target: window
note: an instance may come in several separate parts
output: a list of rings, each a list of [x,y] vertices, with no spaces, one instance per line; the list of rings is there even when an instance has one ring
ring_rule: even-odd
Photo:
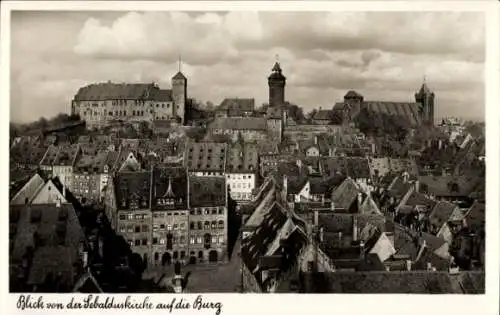
[[[201,244],[202,242],[202,237],[200,236],[198,236],[196,240],[197,245],[198,244]]]
[[[211,213],[213,214],[211,215],[216,215],[217,214],[217,210],[215,207],[214,209],[212,209]]]
[[[126,220],[126,215],[122,214],[119,215],[119,220]]]
[[[174,230],[177,230],[178,228],[178,224],[174,224],[173,227]]]
[[[160,238],[160,244],[163,245],[164,245],[166,240],[164,238]]]
[[[205,215],[209,215],[210,214],[210,210],[208,209],[204,209],[204,213]]]
[[[210,229],[210,222],[209,221],[205,221],[204,225],[204,229]]]
[[[185,223],[180,223],[180,228],[181,230],[185,229]]]
[[[135,226],[135,233],[140,233],[140,226]]]
[[[211,226],[212,229],[216,229],[217,227],[217,222],[216,221],[212,221]]]
[[[180,253],[180,257],[181,259],[185,258],[186,254],[185,251],[181,251]]]
[[[195,211],[194,210],[190,210],[190,215],[195,215]]]
[[[218,224],[218,228],[221,229],[225,228],[224,227],[224,221],[223,220],[219,220]]]
[[[197,209],[196,211],[197,215],[201,215],[202,213],[201,209]]]
[[[224,242],[224,235],[219,235],[218,238],[218,242],[219,244],[223,244]]]
[[[201,230],[202,228],[202,222],[197,222],[197,226],[198,230]]]
[[[140,246],[140,240],[136,239],[135,242],[135,246]]]
[[[190,229],[193,230],[195,229],[195,222],[192,222],[191,220],[190,225]]]
[[[170,231],[172,230],[172,225],[167,225],[167,230]]]
[[[127,229],[128,234],[129,233],[133,233],[134,229],[133,231],[133,226],[129,226]]]
[[[149,228],[149,226],[147,225],[142,225],[142,231],[144,232],[148,232]]]
[[[154,237],[152,241],[153,245],[156,245],[158,242],[158,238]]]
[[[156,224],[153,225],[153,230],[154,232],[158,231],[158,225]]]
[[[175,251],[173,253],[173,259],[178,259],[178,253],[179,252]]]
[[[223,209],[221,206],[218,210],[218,214],[220,215],[223,214]]]
[[[194,236],[190,236],[190,244],[195,244],[195,240],[196,241]]]
[[[165,228],[165,224],[160,224],[160,230],[164,230]]]
[[[119,229],[121,233],[124,233],[126,231],[126,227],[124,226],[120,226],[120,229]]]
[[[146,246],[148,242],[147,243],[147,239],[142,239],[141,244],[142,242],[142,245]]]

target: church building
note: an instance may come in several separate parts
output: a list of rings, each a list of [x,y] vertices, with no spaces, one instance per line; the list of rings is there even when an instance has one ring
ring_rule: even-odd
[[[434,125],[434,94],[424,81],[419,91],[415,95],[415,102],[401,102],[379,101],[365,101],[363,96],[357,92],[352,90],[348,91],[344,97],[344,101],[335,104],[333,108],[334,115],[341,118],[342,122],[351,122],[359,113],[363,108],[376,113],[382,113],[393,116],[398,116],[406,118],[413,128],[422,124],[429,125]]]

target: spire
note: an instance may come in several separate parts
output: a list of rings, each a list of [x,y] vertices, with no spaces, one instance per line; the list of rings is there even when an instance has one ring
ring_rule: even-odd
[[[166,192],[165,193],[163,197],[166,198],[171,198],[175,197],[175,193],[174,195],[172,188],[171,177],[169,177],[168,187]]]
[[[181,55],[179,55],[178,64],[178,72],[181,72],[181,67],[182,63],[181,59]]]

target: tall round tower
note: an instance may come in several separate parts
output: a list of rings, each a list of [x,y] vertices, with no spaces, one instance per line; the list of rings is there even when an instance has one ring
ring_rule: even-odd
[[[285,104],[285,91],[286,77],[282,74],[282,70],[280,66],[279,62],[276,62],[273,68],[271,74],[268,78],[269,92],[269,106],[273,107],[274,106],[280,106]]]
[[[174,116],[178,116],[181,120],[181,124],[184,124],[185,118],[185,109],[187,97],[187,78],[183,75],[180,69],[172,78],[172,97],[174,105]]]

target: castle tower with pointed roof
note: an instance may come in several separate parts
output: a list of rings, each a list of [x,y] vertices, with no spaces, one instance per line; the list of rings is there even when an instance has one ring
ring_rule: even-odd
[[[281,106],[285,104],[285,91],[286,77],[282,74],[282,70],[278,61],[276,61],[271,74],[268,78],[269,92],[269,107],[276,107]]]
[[[434,104],[434,100],[435,94],[429,88],[426,83],[425,79],[419,91],[415,94],[415,98],[416,102],[420,104],[420,112],[419,110],[421,121],[425,124],[434,125],[434,118],[435,113]]]
[[[181,60],[179,57],[179,67],[178,71],[172,78],[172,96],[174,109],[173,110],[174,116],[179,116],[181,124],[184,124],[185,118],[185,109],[187,97],[187,79],[181,71]]]

